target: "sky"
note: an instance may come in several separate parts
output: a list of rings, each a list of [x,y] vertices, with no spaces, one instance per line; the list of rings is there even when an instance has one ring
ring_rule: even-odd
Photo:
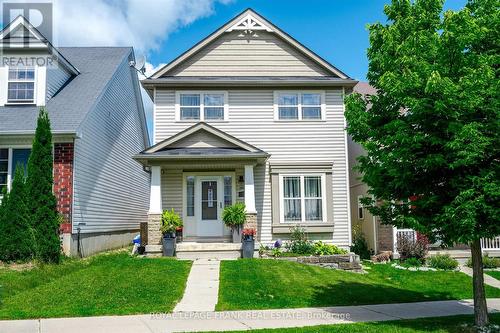
[[[353,78],[359,80],[365,80],[368,66],[366,51],[368,44],[367,23],[386,22],[382,7],[390,0],[54,0],[54,46],[133,46],[137,56],[144,56],[148,75],[175,58],[247,8],[252,8],[323,58]],[[467,0],[445,0],[445,9],[461,9]],[[148,123],[151,132],[152,103],[147,95],[143,94]],[[0,0],[2,2],[21,2],[16,0]]]

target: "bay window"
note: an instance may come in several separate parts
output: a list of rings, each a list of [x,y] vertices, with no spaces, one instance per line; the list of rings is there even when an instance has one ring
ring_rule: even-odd
[[[319,120],[323,119],[323,93],[319,92],[293,92],[277,91],[275,95],[276,114],[275,119],[280,120]]]
[[[35,72],[34,68],[9,68],[8,75],[8,87],[7,102],[10,103],[20,103],[18,104],[34,103],[35,79]]]
[[[316,175],[280,175],[280,193],[282,204],[282,212],[281,221],[286,223],[291,222],[299,223],[304,222],[320,222],[324,221],[325,199],[324,200],[325,186],[325,179],[324,175]]]
[[[177,99],[176,106],[178,113],[176,117],[177,120],[188,121],[204,121],[223,120],[227,118],[227,94],[224,92],[177,92],[176,99]]]

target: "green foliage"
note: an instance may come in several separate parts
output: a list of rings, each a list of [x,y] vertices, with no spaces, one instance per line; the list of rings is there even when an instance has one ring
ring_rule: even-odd
[[[413,257],[411,257],[406,259],[401,263],[405,266],[412,267],[418,267],[422,266],[423,262],[422,259],[420,259]]]
[[[5,196],[1,206],[0,221],[0,256],[0,260],[5,261],[25,261],[32,258],[34,240],[30,222],[30,217],[26,193],[24,171],[23,167],[17,167],[15,173],[10,193]]]
[[[345,250],[341,249],[334,245],[328,244],[326,244],[321,241],[316,241],[318,242],[315,242],[313,247],[314,249],[314,254],[317,255],[330,255],[341,254],[345,254],[348,252]]]
[[[483,268],[490,269],[492,269],[500,267],[500,258],[490,257],[488,255],[484,255],[482,258],[482,260]],[[468,258],[466,265],[469,267],[472,267],[472,258]]]
[[[314,253],[314,246],[311,241],[308,240],[307,235],[304,228],[299,226],[295,226],[290,229],[290,241],[286,243],[285,248],[290,252],[298,254],[303,254],[305,255]]]
[[[173,208],[170,210],[165,210],[162,215],[161,219],[161,223],[160,230],[164,235],[169,234],[174,234],[177,229],[182,227],[183,226],[183,222],[180,216],[175,212]]]
[[[500,14],[498,0],[470,0],[463,10],[442,12],[443,0],[395,0],[384,8],[389,22],[370,25],[369,70],[367,76],[370,84],[377,89],[377,95],[365,97],[355,93],[346,98],[347,131],[367,152],[359,158],[359,169],[375,200],[366,197],[362,203],[375,215],[380,216],[383,222],[402,227],[409,227],[449,245],[456,243],[469,243],[480,238],[500,234],[500,125],[500,87],[498,62],[500,51]]]
[[[353,236],[352,245],[350,248],[351,251],[360,256],[361,259],[370,259],[372,252],[369,248],[368,244],[363,233],[361,232],[360,228],[354,228],[353,231]]]
[[[28,172],[26,183],[30,212],[31,222],[34,233],[35,243],[35,253],[37,258],[43,262],[51,262],[56,263],[60,261],[61,254],[59,234],[59,224],[58,215],[56,209],[56,200],[52,191],[53,187],[53,172],[52,137],[49,117],[47,112],[44,108],[40,108],[35,135],[27,168]]]
[[[223,211],[222,215],[222,219],[226,226],[232,229],[241,227],[246,221],[245,204],[241,202],[238,202],[233,205],[226,206]]]
[[[428,265],[433,268],[447,270],[455,270],[458,266],[459,265],[458,261],[453,258],[450,255],[446,254],[444,255],[437,255],[430,257],[427,261]]]
[[[284,252],[280,249],[282,248],[276,248],[276,247],[271,250],[271,252],[272,256],[276,258],[281,257],[283,253]]]

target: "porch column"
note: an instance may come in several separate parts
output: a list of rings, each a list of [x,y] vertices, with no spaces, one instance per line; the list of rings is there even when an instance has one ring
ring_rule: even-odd
[[[255,205],[255,197],[254,174],[254,165],[245,165],[244,169],[245,171],[244,177],[245,185],[245,196],[246,216],[246,220],[244,228],[251,228],[257,230],[257,213]]]
[[[148,215],[148,245],[157,245],[161,243],[161,232],[160,232],[162,208],[161,191],[161,166],[151,166],[150,198],[150,201]]]

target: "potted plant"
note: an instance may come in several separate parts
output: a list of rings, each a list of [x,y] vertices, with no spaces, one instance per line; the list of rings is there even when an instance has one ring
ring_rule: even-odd
[[[184,225],[179,215],[172,209],[170,210],[165,210],[162,215],[160,231],[162,232],[163,236],[163,256],[168,256],[172,257],[175,253],[176,243],[176,230]]]
[[[231,229],[232,235],[233,243],[241,243],[241,234],[240,232],[242,225],[246,222],[245,204],[240,202],[233,205],[225,207],[222,216],[223,222],[224,220],[225,225]]]
[[[251,228],[245,228],[247,229],[243,229],[242,236],[243,234],[242,254],[242,258],[253,258],[254,254],[255,244],[255,233],[256,233],[255,229]]]

